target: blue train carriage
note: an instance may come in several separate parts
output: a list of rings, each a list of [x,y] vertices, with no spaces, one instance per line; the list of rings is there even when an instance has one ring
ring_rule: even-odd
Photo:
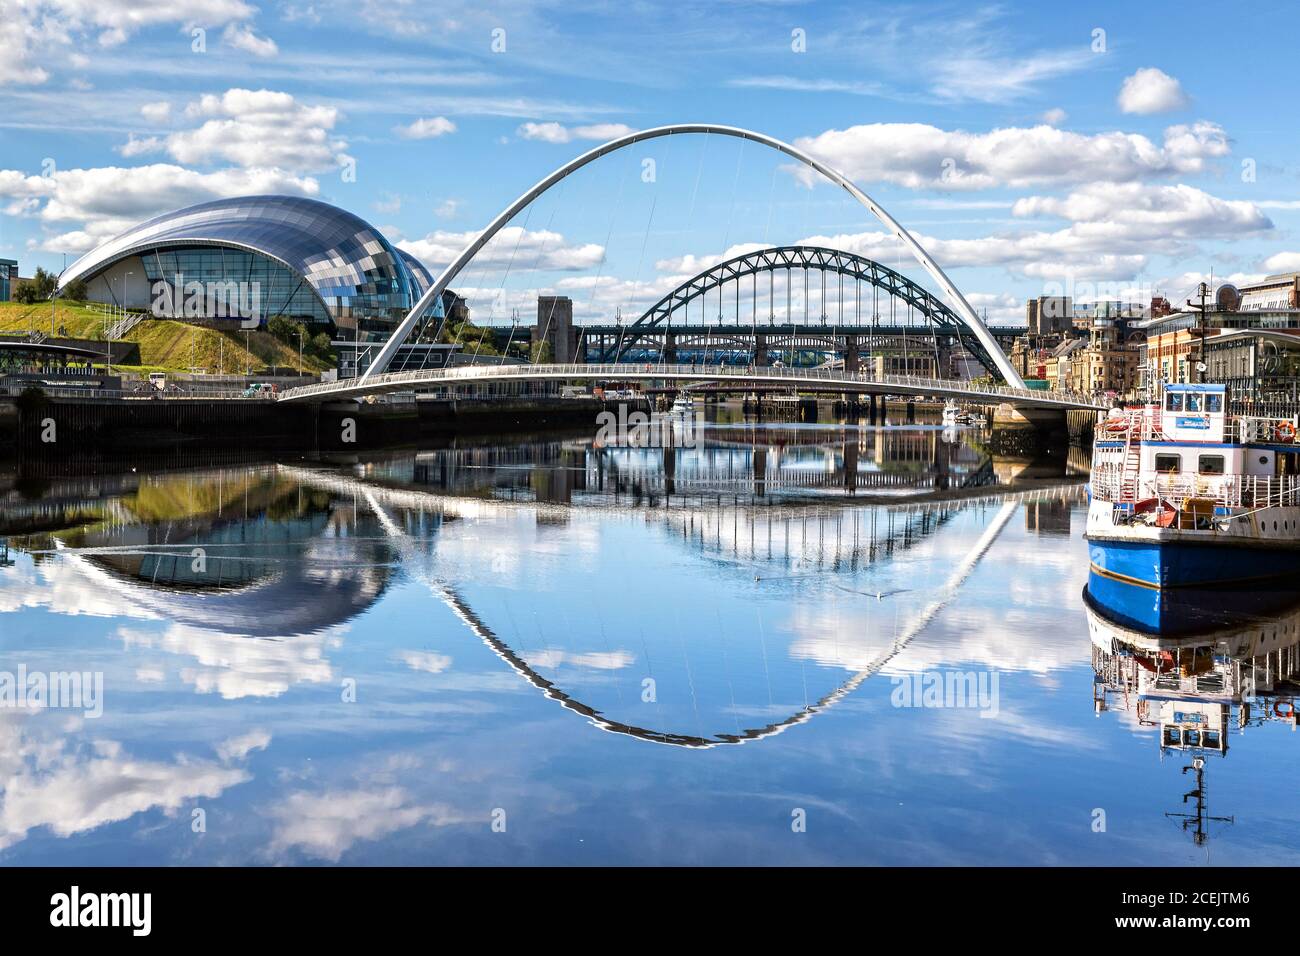
[[[1099,423],[1094,446],[1087,531],[1090,547],[1090,592],[1114,611],[1129,610],[1133,623],[1160,628],[1176,600],[1195,605],[1188,592],[1235,588],[1263,610],[1288,576],[1300,569],[1300,450],[1295,419],[1231,415],[1226,384],[1166,384],[1159,404],[1133,409],[1115,409]]]

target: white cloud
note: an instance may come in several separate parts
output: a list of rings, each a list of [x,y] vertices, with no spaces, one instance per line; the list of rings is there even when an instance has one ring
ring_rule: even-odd
[[[824,92],[871,96],[880,95],[883,91],[882,85],[874,82],[848,82],[831,79],[804,79],[783,75],[741,77],[727,82],[728,86],[739,88],[773,89],[786,91],[819,93]]]
[[[207,94],[187,106],[185,115],[204,120],[198,128],[169,134],[166,141],[167,150],[178,162],[189,164],[211,164],[221,159],[245,167],[276,168],[300,172],[316,172],[337,168],[345,159],[346,141],[330,138],[339,113],[334,107],[305,105],[285,92],[233,88],[220,95]]]
[[[77,229],[47,236],[38,247],[51,252],[82,252],[153,215],[206,200],[251,194],[280,193],[315,196],[320,190],[315,179],[299,177],[275,169],[226,169],[205,174],[172,164],[153,164],[144,166],[59,170],[49,176],[29,175],[21,171],[0,169],[0,196],[29,202],[28,212],[53,229],[76,223]]]
[[[1264,261],[1264,269],[1270,273],[1280,273],[1300,271],[1300,252],[1285,251],[1272,255]]]
[[[977,51],[964,52],[967,48],[954,43],[951,48],[927,64],[932,73],[932,89],[940,97],[948,100],[999,103],[1018,99],[1034,92],[1038,83],[1065,74],[1078,71],[1096,63],[1096,57],[1087,49],[1047,51],[1025,55],[993,55]]]
[[[169,120],[171,116],[171,103],[167,101],[145,103],[141,108],[141,114],[149,121],[155,123],[163,123]]]
[[[476,266],[504,266],[510,263],[521,272],[532,269],[568,271],[579,271],[599,265],[604,256],[604,247],[594,243],[568,244],[562,234],[547,230],[525,230],[518,226],[509,226],[497,233],[474,259]],[[418,258],[428,267],[435,270],[447,264],[477,236],[477,232],[453,232],[437,230],[420,239],[398,242],[400,247]]]
[[[395,658],[414,670],[435,674],[439,674],[451,667],[452,661],[451,657],[433,652],[410,650],[403,650],[394,654]]]
[[[254,729],[245,734],[230,738],[218,744],[216,750],[222,761],[226,763],[242,760],[250,753],[257,750],[264,750],[270,743],[272,738],[270,733],[261,729]]]
[[[1124,80],[1118,95],[1118,104],[1123,112],[1133,114],[1149,114],[1172,111],[1185,107],[1188,101],[1179,81],[1157,68],[1150,67],[1139,69]]]
[[[407,139],[428,139],[438,137],[455,132],[457,128],[454,122],[442,116],[430,118],[421,118],[406,126],[400,126],[393,128],[398,135]]]
[[[128,134],[128,142],[117,148],[118,152],[125,157],[132,157],[160,151],[164,148],[164,143],[160,138],[152,136],[137,139],[134,134]]]
[[[602,142],[628,135],[633,132],[632,128],[624,124],[608,123],[566,127],[557,122],[527,122],[518,127],[517,134],[521,139],[536,140],[552,143],[566,143],[576,139],[598,141]]]
[[[93,37],[98,46],[105,49],[119,46],[138,30],[167,25],[186,27],[200,25],[211,29],[245,22],[257,14],[256,8],[242,0],[173,0],[143,3],[134,0],[8,0],[0,5],[0,49],[5,53],[0,59],[0,85],[38,85],[46,82],[52,73],[45,67],[66,57],[76,66],[84,65],[84,56],[70,51],[76,43]]]
[[[323,792],[294,792],[281,799],[270,813],[278,821],[271,845],[273,854],[296,848],[309,857],[337,862],[354,843],[361,840],[376,840],[395,832],[421,824],[440,826],[468,822],[471,818],[443,804],[421,805],[413,803],[405,789],[396,786],[379,789]]]
[[[1053,108],[1044,112],[1041,117],[1042,121],[1050,126],[1060,126],[1067,118],[1068,114],[1063,108]]]
[[[861,125],[797,139],[795,145],[815,155],[849,177],[865,183],[885,181],[911,188],[974,189],[1101,181],[1122,182],[1203,171],[1208,160],[1227,155],[1230,149],[1222,127],[1203,121],[1190,126],[1180,125],[1166,128],[1163,145],[1157,145],[1145,136],[1116,131],[1087,135],[1046,126],[997,128],[986,133],[949,131],[921,123],[881,123]],[[800,166],[795,175],[809,184],[820,178]]]
[[[18,722],[30,719],[13,712],[0,718],[0,752],[0,850],[22,841],[31,830],[45,826],[61,838],[88,831],[157,808],[170,815],[197,798],[215,798],[228,788],[251,779],[245,770],[181,756],[171,763],[129,756],[116,741],[100,740],[89,746],[75,746],[65,734],[51,739],[34,736]]]
[[[1199,189],[1183,184],[1171,186],[1136,183],[1095,183],[1080,188],[1063,197],[1032,196],[1017,200],[1012,207],[1012,215],[1024,217],[1050,216],[1093,225],[1097,228],[1124,234],[1122,238],[1224,236],[1272,229],[1270,219],[1252,202],[1221,199]]]
[[[461,206],[461,201],[454,198],[449,198],[441,201],[434,207],[434,213],[438,218],[447,219],[455,218],[459,214]]]
[[[547,648],[539,650],[525,652],[521,655],[533,668],[555,669],[564,666],[595,670],[618,670],[628,667],[635,662],[636,656],[625,650],[579,653],[570,652],[557,648]]]
[[[278,54],[278,47],[274,40],[268,37],[260,37],[246,24],[240,24],[230,23],[223,32],[222,39],[226,44],[260,58],[269,58]]]

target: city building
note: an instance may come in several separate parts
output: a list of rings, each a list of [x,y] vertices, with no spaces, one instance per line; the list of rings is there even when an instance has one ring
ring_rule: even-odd
[[[1074,307],[1070,296],[1042,296],[1026,301],[1026,317],[1029,336],[1049,335],[1064,332],[1072,327],[1074,319]]]
[[[1093,395],[1108,394],[1125,397],[1137,389],[1140,354],[1136,344],[1145,338],[1142,332],[1133,328],[1133,307],[1116,308],[1114,303],[1099,303],[1089,325],[1087,345],[1073,353],[1070,366],[1071,389],[1076,392]]]
[[[1222,381],[1233,385],[1233,396],[1244,401],[1279,401],[1294,393],[1285,373],[1272,371],[1275,362],[1284,362],[1290,351],[1291,333],[1300,335],[1300,272],[1269,276],[1257,283],[1236,287],[1229,285],[1219,286],[1204,312],[1190,307],[1155,315],[1140,324],[1147,337],[1146,358],[1140,363],[1139,390],[1150,398],[1166,382]]]
[[[1050,389],[1061,391],[1072,391],[1071,368],[1074,354],[1086,346],[1086,341],[1081,338],[1071,338],[1062,342],[1050,351],[1044,363],[1044,376]]]
[[[12,301],[16,288],[18,276],[18,265],[16,261],[11,259],[0,259],[0,302]]]
[[[1292,273],[1269,276],[1260,282],[1235,289],[1239,297],[1236,311],[1247,312],[1284,311],[1300,309],[1300,273]]]
[[[1233,329],[1206,339],[1205,356],[1206,376],[1209,381],[1228,384],[1231,399],[1249,413],[1250,407],[1262,405],[1292,409],[1300,405],[1300,329],[1281,330],[1265,329]]]
[[[313,325],[351,331],[363,340],[385,337],[433,281],[425,267],[412,256],[396,248],[375,227],[351,213],[317,200],[290,196],[252,196],[210,201],[161,215],[132,228],[86,253],[61,274],[60,289],[77,279],[85,280],[89,300],[169,318],[240,323],[282,316]]]

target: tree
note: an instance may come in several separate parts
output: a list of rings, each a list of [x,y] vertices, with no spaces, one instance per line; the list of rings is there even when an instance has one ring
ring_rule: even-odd
[[[553,350],[550,342],[544,339],[537,342],[532,345],[530,358],[533,363],[538,364],[545,364],[553,362]]]
[[[64,287],[61,294],[62,298],[74,301],[82,302],[86,301],[88,294],[87,284],[84,278],[79,277],[68,282]]]
[[[33,304],[48,300],[55,290],[57,282],[57,276],[38,266],[31,278],[22,281],[14,293],[15,300],[24,304]]]

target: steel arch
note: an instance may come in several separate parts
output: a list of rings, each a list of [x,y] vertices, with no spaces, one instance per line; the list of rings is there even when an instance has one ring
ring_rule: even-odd
[[[507,207],[447,265],[399,324],[361,380],[383,373],[418,322],[421,315],[480,250],[526,206],[570,174],[607,154],[643,141],[679,134],[716,134],[759,143],[787,155],[814,170],[842,188],[893,232],[940,286],[963,323],[970,329],[992,359],[1007,385],[1024,388],[1023,380],[968,302],[939,266],[904,227],[849,179],[810,155],[784,141],[742,128],[714,124],[696,123],[669,125],[635,132],[600,145],[561,166],[525,192]]]
[[[947,332],[953,332],[989,372],[999,374],[996,362],[957,314],[928,290],[899,272],[871,259],[846,251],[817,246],[791,245],[754,250],[717,264],[686,281],[660,299],[627,328],[626,337],[601,361],[618,361],[626,350],[638,347],[638,343],[648,331],[672,331],[672,313],[729,282],[768,272],[796,269],[812,269],[848,277],[856,281],[866,282],[917,309],[927,319]],[[808,335],[825,334],[831,326],[808,326]],[[742,325],[731,327],[740,335],[745,330]],[[696,333],[697,329],[686,326],[682,333]],[[751,330],[762,331],[763,325],[754,325]],[[718,332],[727,332],[727,326],[719,326]]]

